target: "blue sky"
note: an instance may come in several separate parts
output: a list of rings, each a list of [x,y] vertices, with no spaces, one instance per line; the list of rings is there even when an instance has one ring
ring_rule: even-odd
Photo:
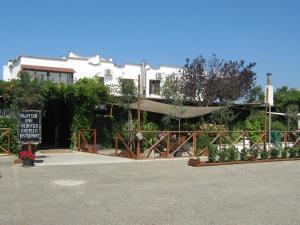
[[[114,0],[108,1],[95,0],[75,1],[51,0],[47,1],[35,0],[1,0],[0,5],[0,25],[1,29],[0,44],[0,65],[4,64],[10,59],[20,55],[30,55],[56,57],[65,55],[71,50],[81,55],[93,55],[97,53],[105,57],[111,56],[119,64],[128,62],[137,63],[144,59],[152,65],[165,64],[182,66],[187,58],[193,58],[201,54],[208,58],[213,52],[220,58],[237,60],[243,59],[249,62],[256,62],[257,83],[264,85],[267,71],[273,73],[273,83],[276,88],[285,85],[292,87],[300,88],[300,1],[285,0],[279,1],[239,0],[198,0],[166,1],[161,0],[141,1],[133,0],[121,1]]]

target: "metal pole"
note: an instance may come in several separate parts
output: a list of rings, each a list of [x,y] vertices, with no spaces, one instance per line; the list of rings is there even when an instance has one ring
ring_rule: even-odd
[[[140,119],[141,121],[140,116],[140,75],[138,75],[138,104],[137,108],[138,120],[138,131],[139,133],[141,129],[140,122],[141,122]],[[137,147],[137,159],[140,159],[140,141],[138,138]]]
[[[271,104],[269,104],[269,122],[268,126],[269,124],[269,130],[268,128],[269,132],[269,151],[271,147]]]
[[[267,136],[268,138],[267,134],[268,130],[268,126],[267,122],[268,123],[267,111],[268,107],[267,109],[267,103],[265,106],[265,117],[264,132],[264,139],[263,148],[265,152],[267,150],[266,146],[267,148],[266,144],[267,146],[266,142],[267,144]],[[267,93],[268,95],[268,91],[267,89]]]
[[[141,80],[141,90],[139,90],[139,94],[140,93],[140,91],[143,96],[145,92],[146,94],[146,75],[145,64],[145,60],[142,60],[142,76],[140,82]]]
[[[267,73],[267,84],[268,90],[267,95],[268,93],[267,97],[267,101],[269,108],[269,116],[268,120],[269,118],[268,125],[268,147],[269,151],[271,147],[271,106],[272,102],[271,98],[273,98],[273,94],[270,92],[273,91],[268,89],[271,88],[271,81],[272,75],[271,73]]]
[[[138,115],[138,131],[140,131],[140,75],[138,75],[138,107],[137,105],[138,113],[137,111]]]

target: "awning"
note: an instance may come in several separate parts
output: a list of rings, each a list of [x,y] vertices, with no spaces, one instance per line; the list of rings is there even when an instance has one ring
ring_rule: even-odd
[[[21,65],[22,70],[30,70],[47,71],[52,72],[69,73],[74,73],[75,71],[74,69],[70,68],[54,67],[41,66],[31,65]]]
[[[141,100],[140,107],[141,110],[146,111],[158,113],[168,115],[179,118],[192,118],[201,116],[223,108],[225,107],[205,107],[185,106],[177,106],[169,104],[157,102],[155,101],[144,99],[146,100]],[[137,109],[137,103],[133,103],[131,105],[130,103],[132,109]]]

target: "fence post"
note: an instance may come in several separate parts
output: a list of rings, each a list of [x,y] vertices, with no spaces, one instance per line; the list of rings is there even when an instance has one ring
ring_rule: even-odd
[[[218,132],[219,138],[219,150],[221,150],[221,132]]]
[[[78,141],[78,149],[76,150],[80,151],[81,151],[80,141],[81,143],[80,136],[80,130],[78,130],[78,139],[77,137]]]
[[[93,130],[94,135],[93,136],[94,140],[93,138],[94,146],[96,146],[96,141],[97,143],[96,138],[96,130],[97,129]]]
[[[243,135],[242,133],[243,141],[243,149],[245,149],[245,131],[243,129]]]
[[[9,129],[8,132],[8,149],[10,155],[11,153],[11,129]]]
[[[115,138],[115,155],[118,155],[118,133],[116,133]]]
[[[166,157],[169,157],[170,147],[170,134],[168,131],[167,140],[167,146],[166,153]]]
[[[288,132],[284,132],[284,146],[286,149],[287,145],[287,138]]]
[[[195,157],[196,156],[197,144],[197,133],[194,132],[193,135],[193,156]]]

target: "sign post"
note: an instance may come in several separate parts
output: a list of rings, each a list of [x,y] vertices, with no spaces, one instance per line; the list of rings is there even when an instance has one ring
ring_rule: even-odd
[[[34,154],[32,152],[32,144],[37,144],[41,143],[42,138],[41,121],[41,111],[37,110],[27,110],[19,112],[19,116],[18,137],[20,143],[27,146],[27,151],[23,152],[23,158],[28,158],[33,162],[34,158]],[[24,160],[23,163],[24,165]]]

